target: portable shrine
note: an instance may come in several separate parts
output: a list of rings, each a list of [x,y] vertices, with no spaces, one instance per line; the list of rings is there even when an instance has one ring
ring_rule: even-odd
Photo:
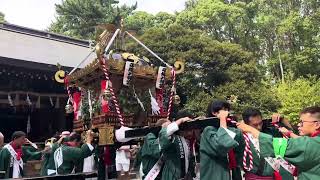
[[[84,61],[80,62],[78,66],[73,69],[65,79],[65,84],[68,90],[68,94],[69,98],[66,107],[66,113],[74,113],[74,131],[83,131],[89,129],[98,129],[99,133],[99,145],[110,145],[115,143],[115,130],[124,127],[142,127],[146,126],[150,127],[154,125],[158,119],[165,118],[169,118],[174,103],[180,103],[179,98],[176,94],[176,75],[182,72],[184,68],[183,62],[178,61],[172,66],[162,59],[155,53],[130,33],[123,28],[123,22],[119,29],[112,25],[99,26],[105,30],[98,38],[95,48],[92,52],[96,52],[96,58],[90,63],[82,69],[77,69]],[[153,61],[157,60],[160,66],[155,66],[153,62],[146,57],[141,57],[124,49],[125,40],[129,38],[140,45],[152,55]]]

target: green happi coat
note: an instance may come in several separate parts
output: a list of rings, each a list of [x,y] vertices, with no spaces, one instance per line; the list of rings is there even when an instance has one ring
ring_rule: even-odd
[[[174,180],[181,179],[182,174],[181,170],[182,164],[180,157],[180,147],[179,142],[180,142],[179,138],[181,138],[177,135],[168,136],[167,132],[167,128],[162,128],[159,134],[159,141],[161,148],[165,161],[164,165],[163,166],[161,177],[162,180]],[[195,162],[193,161],[193,157],[190,155],[189,158],[189,166],[188,171],[190,175],[194,177],[195,175],[194,170],[195,166]],[[191,154],[191,150],[190,153],[188,153]]]
[[[143,178],[144,179],[145,177],[153,167],[160,158],[161,154],[159,142],[158,138],[152,133],[149,133],[145,138],[144,143],[141,149],[141,158],[143,174],[144,175]],[[162,175],[160,174],[157,176],[159,177]]]
[[[235,133],[235,138],[232,138],[224,128],[206,127],[203,132],[201,136],[200,145],[200,180],[210,180],[215,179],[224,180],[237,179],[242,180],[240,169],[239,167],[234,170],[231,177],[229,168],[228,153],[233,147],[236,156],[237,164],[240,164],[242,161],[244,145],[244,142],[240,131],[234,128],[227,128]]]
[[[264,160],[264,158],[259,157],[258,153],[254,146],[252,142],[250,140],[250,148],[252,152],[253,160],[253,169],[249,172],[260,176],[273,176],[274,174],[274,169],[270,166],[268,162]],[[272,127],[273,128],[268,128],[263,130],[263,132],[272,136],[273,137],[282,137],[282,134],[276,128]],[[281,167],[280,168],[280,174],[284,180],[293,180],[294,178],[288,171]],[[249,158],[247,155],[247,162],[249,162]]]
[[[3,148],[0,153],[0,171],[3,172],[5,171],[5,174],[0,174],[0,179],[5,178],[11,178],[12,176],[12,171],[13,167],[11,166],[10,168],[10,165],[14,162],[10,162],[13,160],[9,151],[5,148]],[[30,160],[40,160],[43,153],[35,151],[33,147],[29,147],[23,146],[22,149],[23,156],[22,157],[23,162],[25,163]],[[20,173],[23,178],[23,172],[20,172]]]
[[[56,149],[60,146],[58,143],[54,143],[51,148],[50,152],[45,154],[44,153],[43,160],[41,168],[41,176],[46,176],[51,174],[48,174],[48,169],[52,170],[56,170],[55,166],[54,157],[53,153],[54,153]],[[56,175],[54,174],[56,173],[52,174],[52,175]]]
[[[46,176],[48,175],[47,170],[47,165],[49,161],[50,155],[50,153],[45,153],[43,156],[42,162],[41,165],[40,175],[42,176]]]
[[[250,141],[250,148],[252,152],[253,160],[253,168],[250,172],[257,175],[262,176],[273,176],[274,174],[274,170],[269,164],[267,161],[263,160],[259,157],[257,152],[252,143]],[[288,171],[281,167],[280,168],[280,174],[284,180],[293,180],[294,178]],[[247,162],[249,162],[249,157],[247,157]],[[261,169],[259,171],[259,167],[263,169]],[[263,164],[260,164],[261,163]]]
[[[142,148],[140,148],[136,155],[136,157],[134,161],[133,166],[135,169],[139,169],[142,162]]]
[[[81,165],[83,164],[82,161],[85,160],[83,159],[92,155],[92,151],[89,146],[90,145],[85,144],[80,148],[76,147],[72,147],[65,145],[61,145],[63,157],[63,161],[62,165],[58,168],[58,174],[68,174],[72,173],[74,169],[82,169]]]
[[[316,137],[306,137],[292,138],[288,139],[287,147],[284,155],[284,159],[298,168],[298,180],[314,180],[319,179],[320,175],[320,150],[319,152],[320,144],[320,137],[318,136]],[[267,134],[260,133],[259,137],[259,141],[261,152],[261,156],[266,157],[274,157],[273,137]]]

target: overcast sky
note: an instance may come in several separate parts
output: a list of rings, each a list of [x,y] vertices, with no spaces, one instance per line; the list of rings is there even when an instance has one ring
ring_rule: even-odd
[[[0,0],[0,12],[5,13],[5,19],[10,23],[31,28],[42,30],[46,29],[55,19],[55,4],[59,3],[63,0]],[[119,0],[121,4],[126,4],[131,5],[136,3],[134,2],[138,2],[138,6],[137,10],[146,11],[153,14],[157,13],[161,11],[172,13],[176,11],[180,11],[184,8],[184,4],[187,0]]]

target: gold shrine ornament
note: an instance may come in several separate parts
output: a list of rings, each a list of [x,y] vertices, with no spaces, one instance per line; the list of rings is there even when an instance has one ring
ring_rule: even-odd
[[[112,98],[112,94],[110,90],[109,89],[105,89],[107,90],[104,90],[103,95],[103,99],[106,100],[110,100]]]
[[[69,104],[68,103],[65,107],[65,110],[67,114],[71,114],[73,111],[73,106]]]
[[[55,80],[59,83],[64,83],[65,73],[66,72],[62,70],[58,70],[55,74]]]
[[[173,101],[173,102],[175,105],[179,105],[181,102],[180,96],[179,95],[175,95]]]
[[[181,61],[183,60],[178,60],[174,63],[174,67],[176,71],[176,74],[180,74],[180,73],[184,72],[185,66],[185,62]]]
[[[112,126],[107,126],[99,128],[99,145],[113,145],[114,143],[114,127]]]

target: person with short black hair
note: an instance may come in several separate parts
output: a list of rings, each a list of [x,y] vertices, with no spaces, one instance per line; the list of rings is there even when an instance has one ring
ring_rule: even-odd
[[[15,131],[12,136],[12,141],[8,144],[4,146],[0,153],[0,172],[6,172],[1,174],[0,173],[0,178],[19,178],[23,177],[23,163],[29,160],[40,160],[42,155],[44,151],[38,152],[34,152],[30,151],[30,149],[24,146],[28,140],[27,141],[26,135],[24,132],[20,131]]]
[[[221,100],[214,100],[210,103],[209,104],[207,110],[207,117],[216,117],[216,114],[220,112],[219,111],[223,110],[226,111],[230,111],[231,107],[231,106],[227,101]]]
[[[243,121],[247,124],[251,125],[252,126],[261,131],[262,129],[263,122],[262,121],[262,115],[260,111],[258,109],[254,108],[247,108],[242,114]]]
[[[250,146],[251,152],[252,150],[253,164],[253,169],[249,171],[245,171],[245,175],[244,176],[246,180],[262,179],[265,180],[273,180],[274,176],[278,175],[278,171],[283,178],[284,179],[288,180],[292,179],[293,180],[293,176],[287,171],[283,168],[281,167],[275,170],[271,167],[278,167],[275,165],[269,163],[271,163],[277,162],[275,161],[270,160],[270,156],[268,160],[259,156],[259,153],[257,149],[259,146],[257,145],[257,140],[251,137]],[[246,109],[245,109],[242,115],[243,121],[248,125],[260,131],[270,135],[274,137],[282,137],[282,133],[278,130],[273,126],[267,128],[263,128],[263,125],[262,114],[258,109],[254,108],[248,108]],[[253,143],[253,142],[256,143],[255,147]]]
[[[283,138],[274,138],[267,134],[263,133],[256,129],[244,123],[238,123],[237,125],[242,131],[250,133],[259,140],[260,152],[261,157],[278,157],[283,158],[292,164],[296,166],[299,180],[319,179],[320,175],[320,150],[319,152],[320,144],[320,107],[315,106],[313,107],[308,107],[301,111],[300,116],[300,122],[298,125],[299,133],[301,137],[285,139]]]
[[[206,127],[203,131],[201,135],[200,146],[200,179],[203,180],[219,179],[220,180],[229,180],[231,179],[238,180],[242,179],[240,167],[237,162],[242,157],[243,147],[244,142],[240,131],[235,128],[227,128],[227,119],[229,115],[230,108],[230,104],[225,101],[221,100],[213,100],[208,106],[207,113],[207,117],[216,117],[220,119],[220,127],[218,128],[211,126]]]

